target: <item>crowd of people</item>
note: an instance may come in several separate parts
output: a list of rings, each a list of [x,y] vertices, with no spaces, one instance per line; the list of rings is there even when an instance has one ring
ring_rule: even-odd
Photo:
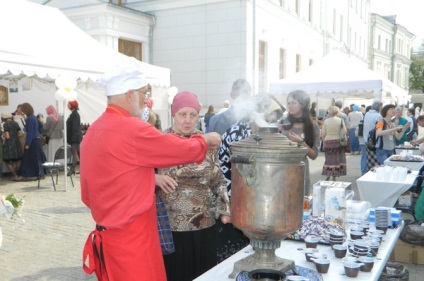
[[[58,114],[56,108],[52,105],[46,106],[46,119],[42,113],[35,115],[33,106],[29,103],[25,103],[19,104],[14,113],[2,112],[1,117],[2,122],[1,133],[2,139],[0,153],[1,159],[5,164],[11,175],[10,180],[15,181],[28,181],[37,180],[45,177],[45,172],[42,164],[46,162],[53,162],[55,153],[60,147],[64,145],[64,121],[63,116]],[[70,171],[75,173],[75,167],[79,159],[77,154],[81,140],[81,128],[79,116],[77,111],[78,107],[77,101],[70,101],[67,106],[72,112],[67,120],[67,144],[74,148],[76,152],[73,158],[74,162]]]
[[[372,167],[381,164],[394,153],[394,147],[408,140],[413,144],[424,143],[424,138],[416,140],[417,126],[424,126],[423,118],[414,119],[412,111],[403,118],[403,108],[391,104],[383,105],[377,101],[369,106],[353,104],[344,108],[341,101],[335,101],[326,110],[325,116],[320,116],[317,102],[312,103],[309,95],[301,90],[290,92],[284,106],[272,95],[265,93],[253,95],[249,82],[243,78],[234,81],[230,93],[231,103],[226,99],[222,110],[217,111],[214,105],[209,105],[204,118],[204,131],[198,127],[202,105],[195,93],[183,91],[174,96],[171,106],[172,125],[162,131],[159,115],[154,112],[150,85],[138,68],[128,65],[106,72],[99,82],[105,87],[108,108],[83,134],[77,101],[69,101],[67,107],[70,113],[66,121],[66,142],[71,148],[73,162],[67,174],[75,174],[80,163],[81,200],[90,210],[96,225],[88,236],[83,252],[83,268],[88,274],[95,273],[99,280],[138,280],[140,276],[147,280],[191,281],[249,244],[249,238],[231,223],[231,145],[256,133],[261,125],[255,117],[262,116],[267,124],[275,124],[281,134],[299,146],[306,148],[305,165],[304,195],[310,195],[312,188],[308,162],[315,160],[321,150],[326,158],[321,172],[325,179],[335,181],[347,174],[346,152],[361,156],[361,173],[365,174]],[[41,114],[36,116],[30,103],[22,103],[13,114],[2,113],[2,157],[14,181],[37,179],[44,176],[42,163],[53,160],[55,151],[64,144],[64,117],[50,104],[46,109],[46,118]],[[366,145],[368,133],[375,128],[378,138],[375,151]],[[163,229],[159,217],[164,215],[156,206],[163,205],[169,229]],[[163,252],[163,243],[173,243],[173,252]],[[164,241],[164,232],[171,236],[172,240]],[[255,106],[246,108],[245,102]],[[357,133],[361,125],[362,134]]]

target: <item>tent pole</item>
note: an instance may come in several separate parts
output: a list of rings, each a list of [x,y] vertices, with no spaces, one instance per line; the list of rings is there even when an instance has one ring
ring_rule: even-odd
[[[67,149],[67,128],[66,124],[67,118],[67,109],[66,105],[67,101],[65,99],[62,103],[64,115],[64,156],[65,160],[64,167],[64,175],[65,191],[67,191],[67,174],[68,170]]]

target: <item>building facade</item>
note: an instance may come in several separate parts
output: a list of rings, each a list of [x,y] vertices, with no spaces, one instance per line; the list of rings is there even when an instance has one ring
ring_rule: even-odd
[[[77,26],[104,44],[129,55],[133,55],[145,62],[171,69],[171,84],[181,90],[187,90],[196,93],[205,109],[210,105],[220,108],[224,100],[228,99],[233,81],[239,78],[245,78],[251,83],[254,93],[267,92],[269,83],[282,79],[306,68],[336,48],[369,64],[371,68],[380,73],[403,88],[407,89],[407,77],[412,35],[405,28],[378,15],[369,15],[370,0],[171,0],[85,0],[75,1],[53,0],[42,3],[60,8]],[[159,110],[165,113],[168,109],[166,92],[153,97]],[[379,48],[385,46],[387,38],[391,43],[390,50],[396,50],[391,53]]]
[[[369,64],[370,68],[384,77],[390,80],[402,88],[407,90],[409,87],[409,67],[411,63],[411,46],[414,35],[401,25],[396,22],[396,16],[383,16],[376,14],[370,14],[370,29]]]

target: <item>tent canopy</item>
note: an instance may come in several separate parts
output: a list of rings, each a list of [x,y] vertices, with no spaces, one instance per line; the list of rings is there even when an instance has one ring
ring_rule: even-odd
[[[0,49],[0,83],[8,87],[7,80],[19,81],[18,86],[28,77],[35,77],[52,85],[45,90],[41,90],[33,80],[31,90],[21,91],[17,94],[9,95],[11,100],[8,106],[0,108],[4,111],[14,112],[18,103],[30,102],[37,111],[43,113],[47,105],[55,103],[55,87],[53,83],[58,76],[67,76],[80,81],[76,89],[81,110],[80,114],[83,122],[92,123],[104,110],[106,106],[106,100],[103,88],[94,83],[104,72],[118,64],[130,61],[139,64],[142,71],[154,89],[167,89],[170,85],[170,70],[138,61],[122,54],[98,42],[71,22],[59,9],[22,0],[0,0],[0,10],[2,14],[0,18],[0,36],[1,40]]]
[[[89,79],[96,81],[98,77],[108,69],[130,58],[105,46],[88,35],[71,22],[59,9],[21,0],[0,0],[0,10],[3,14],[0,18],[0,35],[2,39],[0,46],[0,75],[16,75],[36,76],[47,79],[54,79],[61,75],[66,75],[85,81]],[[169,69],[154,66],[143,62],[139,62],[151,84],[169,87],[170,81],[170,73]]]
[[[330,54],[324,57],[308,68],[277,82],[270,84],[270,93],[282,98],[286,97],[291,91],[298,90],[302,90],[310,94],[311,99],[326,98],[343,99],[348,97],[362,99],[378,99],[382,101],[389,96],[391,101],[400,104],[406,103],[407,99],[407,92],[392,82],[373,71],[367,68],[366,64],[338,50],[333,50]]]

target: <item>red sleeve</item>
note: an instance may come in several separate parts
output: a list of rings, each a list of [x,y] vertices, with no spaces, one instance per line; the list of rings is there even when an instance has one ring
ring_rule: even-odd
[[[174,134],[165,134],[150,125],[143,127],[137,132],[136,140],[138,144],[137,146],[144,153],[137,153],[137,160],[139,165],[159,168],[163,168],[178,165],[193,163],[201,164],[205,157],[208,147],[204,138],[200,135],[194,135],[189,138],[180,137]]]

